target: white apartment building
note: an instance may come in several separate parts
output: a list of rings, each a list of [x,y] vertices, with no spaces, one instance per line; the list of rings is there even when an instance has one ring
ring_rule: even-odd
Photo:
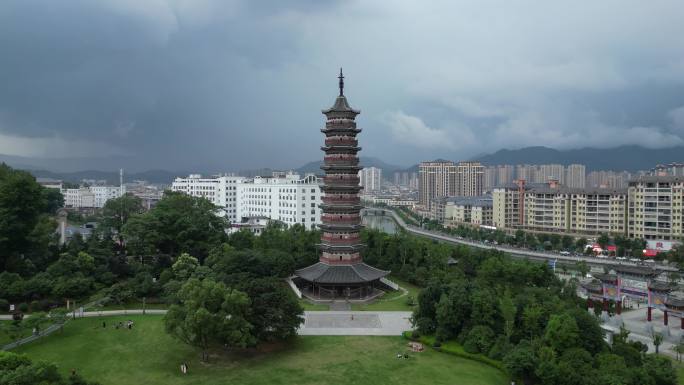
[[[261,216],[282,222],[289,226],[299,223],[309,229],[315,229],[317,225],[321,223],[321,192],[319,179],[314,175],[308,175],[301,179],[298,174],[288,173],[287,175],[275,177],[256,177],[252,180],[246,181],[237,185],[237,199],[238,219]]]
[[[237,186],[247,181],[246,177],[242,177],[231,175],[217,175],[209,177],[204,177],[200,174],[191,174],[186,178],[175,178],[171,187],[172,191],[182,192],[191,196],[198,197],[202,197],[207,199],[217,206],[223,208],[227,219],[232,223],[240,222],[240,218],[237,207]]]
[[[62,189],[61,191],[64,197],[64,201],[65,207],[72,208],[103,208],[108,200],[120,197],[125,193],[125,186],[91,186],[89,187],[85,187],[69,189]]]
[[[94,203],[95,207],[100,208],[104,207],[105,203],[110,199],[114,199],[122,196],[125,192],[125,186],[91,186],[90,190],[94,195]]]
[[[381,189],[382,181],[382,169],[375,167],[366,167],[361,170],[358,173],[360,181],[360,186],[363,187],[365,192],[369,192],[378,191]]]

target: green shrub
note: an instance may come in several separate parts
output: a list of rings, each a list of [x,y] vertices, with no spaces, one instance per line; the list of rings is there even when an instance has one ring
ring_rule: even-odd
[[[0,312],[4,312],[8,311],[9,307],[9,302],[5,299],[0,299]]]
[[[17,307],[18,310],[25,313],[26,312],[29,310],[29,305],[26,303],[20,303]]]

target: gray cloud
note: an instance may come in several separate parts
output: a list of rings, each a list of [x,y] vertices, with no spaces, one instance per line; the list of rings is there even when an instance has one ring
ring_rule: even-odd
[[[9,0],[0,4],[0,153],[38,157],[116,156],[110,167],[224,170],[266,166],[288,168],[320,157],[322,109],[331,104],[336,93],[335,73],[340,65],[346,67],[348,100],[363,112],[358,121],[365,129],[361,137],[365,154],[405,165],[433,157],[463,158],[499,148],[544,145],[563,148],[641,144],[656,148],[683,144],[684,56],[684,27],[680,20],[684,5],[679,1],[646,2],[610,0],[598,3],[512,2],[397,1],[392,3],[295,1],[291,2],[249,2],[245,0],[123,0],[89,1]]]

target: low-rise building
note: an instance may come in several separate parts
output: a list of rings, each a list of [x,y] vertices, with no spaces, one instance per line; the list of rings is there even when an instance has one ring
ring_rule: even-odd
[[[468,224],[477,226],[481,225],[492,226],[493,222],[493,200],[491,196],[480,196],[478,197],[459,197],[447,199],[444,209],[444,224],[448,226],[454,226],[460,224]]]
[[[320,187],[321,181],[312,173],[302,178],[297,174],[289,173],[283,176],[273,177],[258,177],[238,184],[237,195],[237,202],[238,218],[261,216],[280,221],[289,226],[299,223],[309,229],[315,229],[317,225],[321,223],[321,191]]]
[[[228,220],[233,223],[239,222],[240,218],[238,214],[237,205],[237,190],[239,185],[246,182],[247,178],[228,174],[217,175],[209,177],[204,177],[200,174],[191,174],[185,178],[175,178],[171,187],[172,191],[182,192],[195,197],[202,197],[207,199],[218,207],[222,208],[225,213]]]

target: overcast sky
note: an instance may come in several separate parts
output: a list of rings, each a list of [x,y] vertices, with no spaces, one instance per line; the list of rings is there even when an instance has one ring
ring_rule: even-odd
[[[83,0],[5,0],[0,3],[0,154],[41,158],[84,158],[84,169],[93,164],[110,168],[190,170],[233,170],[258,167],[291,168],[321,157],[323,116],[319,110],[331,106],[337,93],[337,71],[344,66],[347,98],[360,111],[362,154],[403,166],[434,158],[462,159],[499,149],[541,145],[558,148],[599,147],[634,144],[657,148],[684,144],[684,1],[670,1],[462,1],[377,1]]]

